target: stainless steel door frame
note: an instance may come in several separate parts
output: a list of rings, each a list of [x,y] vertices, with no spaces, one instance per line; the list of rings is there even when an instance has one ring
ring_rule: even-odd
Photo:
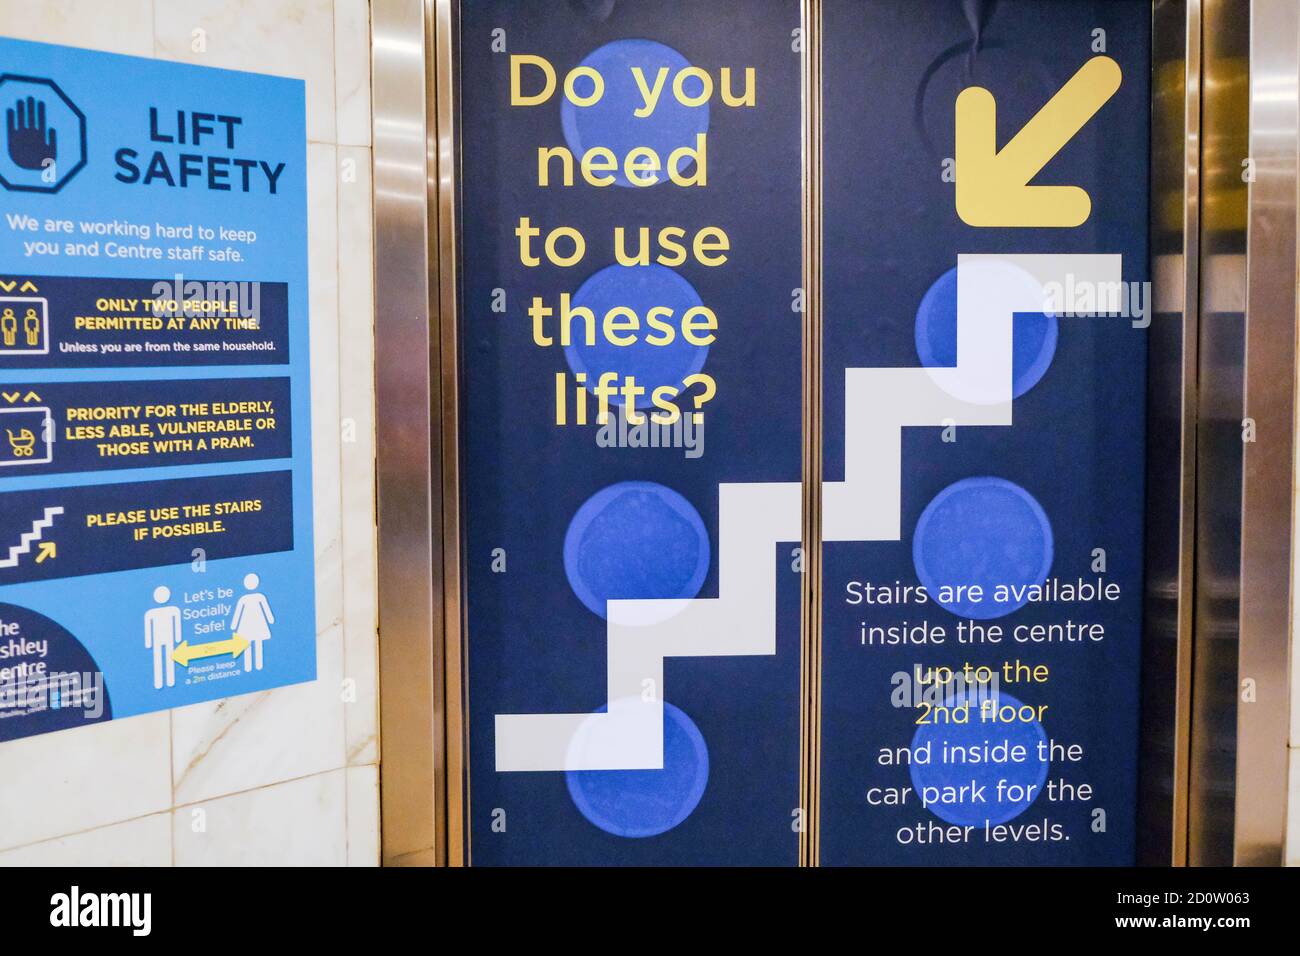
[[[1138,861],[1146,865],[1183,865],[1186,861],[1187,796],[1191,695],[1196,466],[1196,406],[1200,206],[1201,0],[1156,0],[1152,12],[1151,225],[1152,322],[1148,330],[1148,361],[1146,575],[1139,772]]]
[[[1287,749],[1290,715],[1291,574],[1295,455],[1297,162],[1300,155],[1300,15],[1294,0],[1253,0],[1251,9],[1249,163],[1254,175],[1248,186],[1246,273],[1245,415],[1255,423],[1257,441],[1244,443],[1238,746],[1234,862],[1240,865],[1277,865],[1282,862],[1287,808]],[[1247,702],[1245,681],[1254,681],[1254,701]]]
[[[446,862],[446,774],[443,571],[442,442],[440,300],[437,247],[439,220],[430,199],[438,161],[435,130],[427,121],[436,98],[429,94],[432,60],[427,32],[429,20],[422,0],[375,0],[372,11],[372,69],[375,243],[377,443],[382,861],[387,865],[434,865]]]
[[[1282,862],[1286,817],[1289,718],[1295,393],[1297,152],[1300,147],[1300,23],[1293,0],[1252,0],[1247,17],[1240,2],[1205,0],[1201,287],[1200,435],[1189,863],[1200,864],[1277,865]]]

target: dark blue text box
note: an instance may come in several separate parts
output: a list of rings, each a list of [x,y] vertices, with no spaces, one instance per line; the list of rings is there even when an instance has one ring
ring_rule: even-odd
[[[285,364],[289,357],[287,284],[278,282],[240,283],[188,278],[133,279],[0,275],[0,380],[8,368],[42,368]]]
[[[206,560],[288,551],[293,549],[292,472],[272,472],[121,484],[44,489],[0,494],[0,585],[186,563],[193,561],[195,549],[201,549]]]
[[[186,380],[21,384],[0,386],[0,479],[36,474],[286,458],[292,456],[289,378]]]

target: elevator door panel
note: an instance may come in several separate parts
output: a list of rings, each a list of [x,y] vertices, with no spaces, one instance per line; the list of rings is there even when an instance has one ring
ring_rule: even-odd
[[[823,864],[1132,864],[1134,856],[1138,666],[1141,635],[1148,235],[1150,3],[981,3],[827,0],[824,5],[825,245],[825,546],[820,858]]]
[[[1134,858],[1144,505],[1151,4],[1141,1],[822,0],[808,24],[793,0],[532,3],[487,0],[462,6],[459,25],[461,445],[468,710],[465,838],[473,864],[796,864],[802,838],[812,860],[825,864],[1131,864]],[[822,446],[821,668],[802,660],[800,631],[802,455]],[[820,177],[823,288],[804,291],[800,211],[811,177]],[[802,27],[820,38],[822,88],[801,104]],[[803,387],[811,366],[821,369],[823,419],[819,434],[804,433]],[[801,105],[823,140],[821,169],[801,169]],[[820,291],[821,353],[801,355],[808,297]],[[800,762],[811,772],[812,814],[801,807]]]
[[[694,0],[641,3],[538,3],[495,0],[462,5],[459,78],[462,139],[462,351],[469,748],[467,836],[474,864],[793,864],[797,858],[800,651],[798,558],[801,419],[800,202],[798,4],[784,0],[726,4]],[[564,185],[564,157],[550,155],[543,186],[537,150],[554,146],[573,154],[572,185]],[[614,390],[631,382],[648,392],[606,396],[610,425],[599,424],[601,382]],[[582,312],[563,343],[565,301],[569,310],[590,309],[597,324],[591,345]],[[673,416],[654,438],[635,419]],[[580,232],[586,255],[568,265]],[[646,264],[639,264],[641,229],[647,229]],[[526,249],[517,230],[539,229]],[[512,105],[512,57],[519,81]]]

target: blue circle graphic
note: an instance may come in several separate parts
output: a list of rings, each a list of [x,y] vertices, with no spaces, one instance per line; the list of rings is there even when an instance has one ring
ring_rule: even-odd
[[[932,599],[956,615],[978,619],[991,619],[1006,615],[1027,604],[1028,594],[1006,596],[1006,600],[995,600],[994,589],[999,585],[1023,587],[1042,583],[1050,571],[1053,558],[1053,533],[1048,517],[1036,499],[1021,486],[997,477],[974,477],[959,481],[942,490],[926,507],[917,522],[913,543],[913,559],[916,572]],[[975,601],[967,590],[947,601],[939,600],[941,587],[981,586],[982,598]]]
[[[566,771],[568,791],[577,808],[587,820],[605,832],[621,837],[640,838],[659,835],[679,825],[695,810],[706,788],[709,775],[709,755],[703,736],[693,721],[675,705],[663,702],[664,766],[660,770]]]
[[[955,367],[957,363],[957,270],[955,266],[943,273],[927,290],[917,310],[914,330],[917,353],[922,365],[931,368]],[[1017,313],[1013,319],[1012,343],[1013,397],[1017,398],[1025,394],[1039,382],[1052,363],[1058,341],[1059,325],[1056,316],[1049,314]]]
[[[658,483],[628,480],[605,487],[582,504],[571,521],[564,540],[564,567],[571,589],[587,608],[604,619],[609,599],[683,599],[696,597],[703,584],[710,562],[710,542],[704,523],[697,510],[680,493]]]
[[[586,374],[585,386],[590,390],[599,384],[602,374],[613,373],[618,376],[609,383],[615,389],[631,378],[646,391],[635,399],[635,408],[653,408],[652,396],[656,388],[667,385],[685,391],[684,380],[703,369],[711,346],[690,344],[681,333],[680,320],[687,311],[704,303],[691,283],[671,269],[659,265],[625,266],[614,264],[597,271],[584,282],[573,296],[571,308],[584,307],[592,310],[597,329],[595,345],[586,345],[584,320],[575,318],[572,327],[572,340],[564,352],[572,372]],[[608,341],[600,329],[606,312],[617,306],[633,309],[640,321],[634,344],[618,346]],[[672,341],[666,345],[656,345],[647,339],[661,340],[664,336],[647,323],[649,310],[661,306],[672,310],[672,316],[661,319],[678,328]],[[624,405],[621,393],[609,396],[610,405]],[[619,335],[634,334],[620,330]]]
[[[642,39],[627,39],[610,42],[589,53],[580,65],[594,69],[605,82],[603,98],[589,106],[576,106],[567,98],[562,99],[561,121],[566,144],[577,158],[593,147],[608,147],[621,165],[613,172],[616,185],[639,189],[626,176],[621,161],[635,147],[649,147],[658,155],[662,168],[657,172],[659,184],[667,180],[667,162],[672,151],[683,146],[696,147],[697,136],[709,130],[709,103],[689,107],[679,102],[672,88],[678,72],[692,66],[679,52],[661,43]],[[646,98],[632,71],[637,68],[653,98],[660,71],[667,67],[652,113],[638,118],[636,111],[645,109]],[[694,76],[683,79],[682,92],[689,99],[703,92],[703,81]],[[580,98],[592,94],[592,82],[588,77],[575,80],[575,92]],[[680,173],[689,174],[694,163],[681,164]]]
[[[970,703],[970,720],[967,724],[931,723],[919,726],[912,740],[913,753],[926,742],[930,743],[930,762],[926,764],[910,763],[910,776],[919,801],[930,787],[929,811],[948,823],[965,826],[982,826],[986,821],[993,825],[1007,822],[1027,810],[1041,792],[1048,773],[1050,761],[1039,756],[1038,745],[1048,740],[1039,721],[996,721],[982,719],[981,705],[973,698]],[[1011,747],[1022,745],[1026,752],[1023,762],[1010,761],[970,763],[939,760],[946,749],[995,746],[1004,741]],[[987,697],[989,703],[1019,709],[1023,704],[1008,694],[1000,693]],[[963,785],[969,788],[961,802],[935,802],[949,786],[960,796]],[[1004,791],[1002,799],[998,798],[997,784],[1000,780],[1023,789],[1018,792]],[[970,795],[982,786],[982,802],[974,800]]]

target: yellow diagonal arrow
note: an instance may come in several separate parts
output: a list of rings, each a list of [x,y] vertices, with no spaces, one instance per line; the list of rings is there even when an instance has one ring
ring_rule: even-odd
[[[183,666],[189,666],[190,662],[194,660],[228,654],[233,658],[242,653],[249,645],[249,641],[243,638],[238,633],[228,640],[210,642],[193,646],[184,641],[173,649],[172,656],[175,661]]]
[[[1028,186],[1029,182],[1119,89],[1122,77],[1119,65],[1111,58],[1097,55],[1086,63],[999,152],[996,148],[996,102],[991,92],[981,87],[966,87],[956,100],[956,209],[963,222],[977,227],[1074,227],[1088,220],[1092,203],[1086,190],[1076,186]]]
[[[52,559],[57,557],[57,546],[55,542],[46,541],[40,544],[35,561],[39,564],[44,562],[47,558]]]

